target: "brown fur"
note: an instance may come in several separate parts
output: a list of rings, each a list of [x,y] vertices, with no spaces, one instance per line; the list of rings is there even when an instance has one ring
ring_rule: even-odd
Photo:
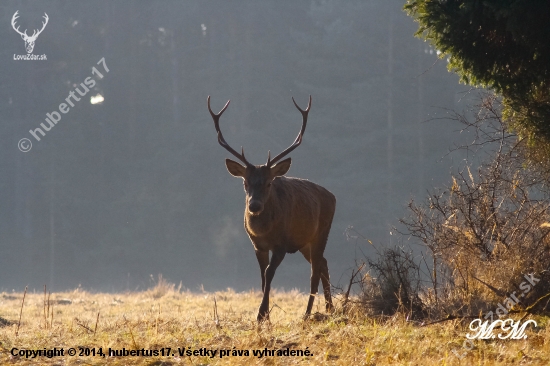
[[[275,246],[285,246],[286,253],[293,253],[318,241],[320,229],[330,229],[336,203],[334,195],[324,188],[305,179],[286,177],[278,177],[273,180],[270,197],[266,202],[261,215],[252,215],[246,210],[244,220],[245,228],[256,250],[271,250]]]

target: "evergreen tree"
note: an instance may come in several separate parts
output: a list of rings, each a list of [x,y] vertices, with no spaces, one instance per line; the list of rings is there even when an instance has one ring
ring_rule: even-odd
[[[550,159],[550,24],[548,20],[550,13],[550,2],[543,0],[482,0],[408,0],[404,10],[420,24],[416,35],[429,41],[441,52],[440,57],[449,57],[449,69],[459,74],[463,82],[492,89],[503,97],[504,107],[504,115],[510,128],[516,131],[521,138],[528,138],[531,146],[539,148],[538,153],[532,149],[538,161]]]

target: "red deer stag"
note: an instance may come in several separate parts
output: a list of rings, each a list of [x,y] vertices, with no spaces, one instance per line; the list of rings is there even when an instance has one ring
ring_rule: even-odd
[[[271,284],[275,272],[287,253],[294,253],[299,250],[311,265],[310,294],[305,315],[305,319],[310,315],[314,300],[317,293],[320,278],[322,282],[327,311],[331,312],[333,308],[330,289],[329,274],[327,262],[323,255],[329,234],[336,204],[335,196],[324,188],[307,180],[284,176],[291,166],[291,158],[278,162],[301,144],[311,104],[311,95],[307,108],[303,110],[292,100],[302,115],[302,125],[301,130],[293,144],[271,160],[269,151],[267,163],[259,166],[253,165],[246,160],[242,147],[240,154],[227,144],[219,127],[219,119],[230,103],[229,100],[217,115],[210,108],[210,95],[207,100],[208,108],[214,122],[219,144],[242,162],[245,166],[226,158],[226,167],[231,175],[243,178],[246,201],[244,217],[244,226],[252,242],[261,271],[263,297],[257,316],[258,321],[269,319],[269,296]],[[269,259],[269,250],[272,254]]]

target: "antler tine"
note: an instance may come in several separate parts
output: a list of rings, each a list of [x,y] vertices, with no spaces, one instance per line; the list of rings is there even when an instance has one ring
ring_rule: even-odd
[[[293,97],[292,98],[293,102],[297,109],[301,112],[302,116],[302,127],[298,135],[292,145],[290,146],[274,158],[271,160],[268,152],[268,160],[266,166],[270,167],[282,158],[287,155],[301,144],[303,135],[305,131],[307,123],[308,114],[311,107],[311,103],[312,99],[310,94],[308,105],[306,109],[302,110],[297,104]]]
[[[247,166],[251,165],[246,159],[244,155],[244,150],[241,146],[241,154],[240,154],[228,145],[224,138],[222,133],[219,127],[219,119],[224,112],[227,108],[231,100],[229,100],[218,114],[215,114],[212,110],[210,106],[210,96],[208,96],[207,101],[208,109],[214,121],[216,132],[217,130],[218,140],[219,144],[227,150]]]
[[[11,25],[15,27],[15,23],[18,18],[19,18],[18,11],[19,10],[17,10],[12,17],[11,23],[13,24]]]
[[[208,96],[207,101],[208,108],[210,113],[216,124],[216,130],[219,131],[219,126],[218,124],[219,118],[224,112],[227,108],[230,103],[230,100],[228,100],[228,102],[226,104],[218,114],[216,114],[211,110],[210,103],[210,96]]]
[[[297,104],[293,97],[292,98],[293,102],[296,107],[302,114],[307,113],[309,112],[311,105],[311,101],[312,99],[310,94],[309,99],[308,105],[306,109],[307,110],[302,110]]]

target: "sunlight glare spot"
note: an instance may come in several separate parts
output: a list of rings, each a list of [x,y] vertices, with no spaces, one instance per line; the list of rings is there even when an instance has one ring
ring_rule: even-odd
[[[93,105],[97,104],[101,104],[104,100],[104,97],[100,94],[95,95],[97,96],[92,96],[90,99],[90,103]]]

